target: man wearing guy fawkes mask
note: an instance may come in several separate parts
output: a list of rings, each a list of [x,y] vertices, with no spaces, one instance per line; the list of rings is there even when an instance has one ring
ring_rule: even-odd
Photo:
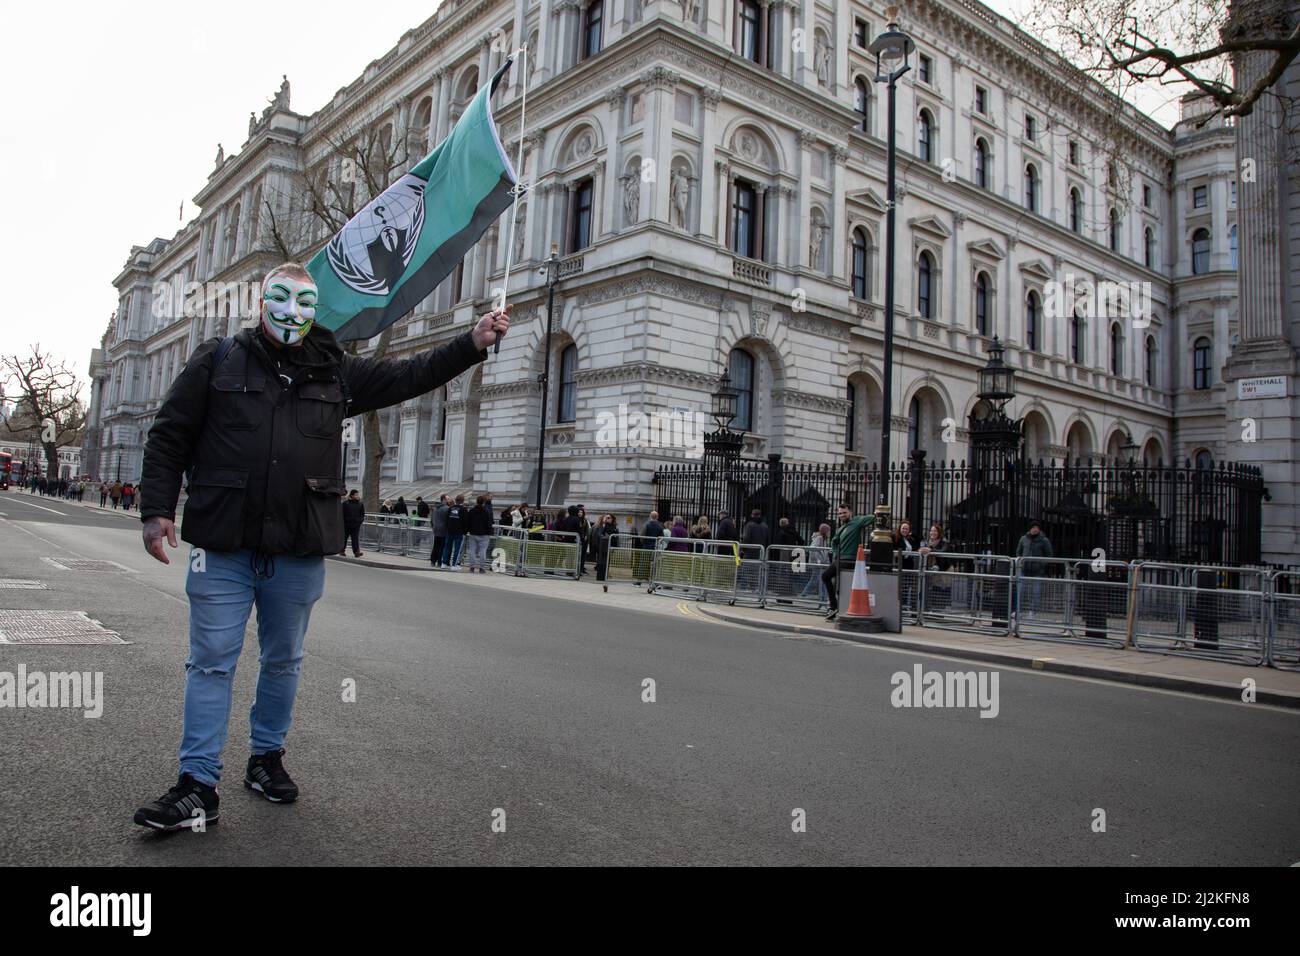
[[[177,377],[150,430],[144,454],[142,513],[144,549],[159,561],[170,563],[162,542],[176,548],[175,512],[183,475],[189,476],[181,538],[195,547],[187,574],[190,619],[179,780],[165,795],[135,811],[135,823],[164,831],[217,822],[221,754],[226,738],[235,669],[252,606],[257,605],[260,668],[250,720],[252,738],[244,786],[275,803],[293,803],[299,791],[282,764],[311,609],[324,592],[324,557],[343,549],[341,437],[344,418],[411,399],[435,389],[487,357],[486,348],[509,329],[506,311],[484,314],[472,329],[446,345],[405,360],[369,360],[344,353],[330,331],[313,324],[318,288],[303,265],[289,262],[272,270],[264,280],[260,325],[200,345]]]

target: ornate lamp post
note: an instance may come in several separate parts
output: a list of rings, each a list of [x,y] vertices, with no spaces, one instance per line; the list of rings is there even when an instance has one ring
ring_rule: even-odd
[[[1130,468],[1136,467],[1136,456],[1139,449],[1138,445],[1133,439],[1131,433],[1125,432],[1125,442],[1120,447],[1120,451],[1121,459],[1127,462]]]
[[[892,376],[895,278],[896,150],[896,83],[910,68],[909,57],[915,46],[908,36],[900,31],[896,22],[897,7],[888,7],[885,12],[889,22],[887,30],[875,38],[867,50],[876,57],[875,83],[886,83],[888,88],[887,133],[887,215],[885,261],[885,309],[883,375],[883,408],[880,470],[880,504],[887,502],[885,478],[890,462],[890,436],[892,416]]]
[[[1015,396],[1015,371],[1003,361],[1004,349],[996,335],[989,349],[989,359],[978,374],[979,388],[978,396],[988,407],[988,413],[981,419],[972,414],[969,421],[973,491],[969,518],[984,532],[972,534],[973,528],[967,530],[967,538],[982,538],[986,547],[992,547],[992,524],[988,513],[991,501],[985,500],[986,490],[1000,478],[1004,484],[1006,511],[1001,517],[1010,525],[1029,518],[1018,496],[1018,460],[1020,456],[1022,437],[1022,423],[1006,414],[1006,406]],[[978,517],[973,512],[980,510]]]
[[[545,272],[547,288],[547,317],[543,368],[539,378],[541,393],[538,464],[536,487],[536,508],[540,512],[543,506],[542,496],[544,465],[546,443],[547,409],[549,385],[549,371],[551,359],[551,344],[553,321],[555,287],[558,282],[560,259],[556,245],[553,241],[549,257],[544,262],[540,271]]]
[[[739,457],[743,448],[744,432],[733,432],[730,427],[738,412],[739,392],[731,383],[729,373],[725,368],[716,388],[711,395],[711,416],[718,426],[718,430],[704,435],[704,460],[701,465],[697,514],[707,514],[716,510],[711,507],[707,487],[711,479],[718,482],[719,501],[725,504],[727,486],[730,479],[729,468]]]

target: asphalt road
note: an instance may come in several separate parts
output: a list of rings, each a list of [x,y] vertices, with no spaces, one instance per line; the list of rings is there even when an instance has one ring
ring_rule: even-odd
[[[203,834],[156,835],[131,825],[132,811],[174,782],[186,641],[183,550],[169,567],[155,563],[140,549],[138,520],[9,491],[0,498],[0,577],[43,580],[52,590],[0,590],[0,608],[83,610],[131,643],[114,646],[0,647],[0,671],[87,669],[104,673],[105,708],[99,720],[68,710],[0,709],[0,864],[903,864],[1290,865],[1300,860],[1300,716],[1281,710],[1003,668],[997,717],[983,720],[975,710],[894,708],[890,675],[911,669],[978,670],[979,666],[823,639],[776,635],[682,615],[665,599],[662,613],[610,608],[594,584],[588,603],[513,593],[508,578],[492,589],[464,586],[457,576],[380,570],[329,562],[326,595],[314,612],[286,763],[304,793],[294,806],[271,806],[241,788],[257,649],[252,626],[237,675],[221,821]],[[41,559],[53,556],[112,559],[133,573],[63,571]],[[655,680],[656,702],[642,702],[645,678]],[[1105,810],[1106,832],[1094,832],[1095,809]],[[356,681],[356,702],[342,700],[347,679]],[[805,814],[806,831],[791,827],[797,809]]]

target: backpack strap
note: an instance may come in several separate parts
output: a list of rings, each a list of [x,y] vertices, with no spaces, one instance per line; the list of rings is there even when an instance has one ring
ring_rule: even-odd
[[[226,336],[219,344],[214,355],[214,360],[212,370],[215,373],[230,352],[235,342],[234,336]]]

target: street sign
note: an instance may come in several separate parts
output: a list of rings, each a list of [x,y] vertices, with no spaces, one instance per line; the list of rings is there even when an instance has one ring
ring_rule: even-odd
[[[1247,378],[1238,380],[1238,400],[1247,400],[1280,397],[1287,397],[1287,376],[1279,375],[1265,377]]]

